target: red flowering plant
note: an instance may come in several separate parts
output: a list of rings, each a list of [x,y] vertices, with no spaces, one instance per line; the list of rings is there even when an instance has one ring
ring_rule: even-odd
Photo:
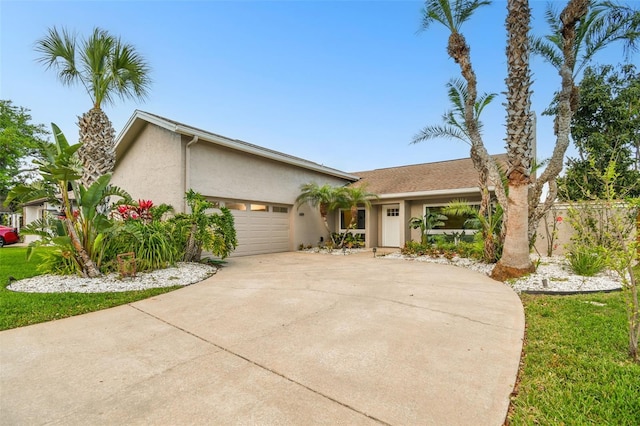
[[[554,208],[550,212],[553,219],[550,224],[548,216],[544,217],[545,228],[545,232],[547,240],[547,256],[552,257],[554,250],[558,250],[558,236],[559,232],[558,227],[563,221],[563,219]]]
[[[151,222],[152,218],[151,208],[153,207],[153,202],[150,200],[143,200],[139,199],[137,205],[123,204],[117,206],[116,210],[113,214],[113,216],[125,221],[128,220],[140,220],[146,223]]]

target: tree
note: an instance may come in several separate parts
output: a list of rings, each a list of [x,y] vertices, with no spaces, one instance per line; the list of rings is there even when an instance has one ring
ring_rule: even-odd
[[[559,14],[550,3],[546,13],[546,20],[551,32],[546,37],[532,37],[532,52],[540,55],[557,70],[561,79],[561,90],[557,93],[553,106],[549,112],[555,115],[555,127],[556,141],[551,159],[545,169],[532,185],[529,197],[529,235],[530,241],[536,231],[539,221],[551,207],[556,199],[558,191],[556,180],[563,167],[565,153],[570,143],[571,126],[572,118],[579,105],[579,94],[576,81],[584,67],[588,65],[599,51],[617,41],[623,42],[627,53],[636,50],[636,41],[640,34],[640,11],[609,1],[581,0],[569,0],[565,8]],[[540,202],[545,184],[548,190],[544,202]]]
[[[477,88],[477,78],[471,62],[470,49],[464,36],[460,31],[463,23],[470,19],[474,12],[479,8],[491,4],[489,0],[426,0],[422,15],[422,29],[426,30],[434,23],[439,23],[446,27],[450,33],[447,45],[447,54],[459,65],[461,73],[467,86],[458,94],[454,93],[460,85],[450,86],[449,96],[454,104],[454,114],[459,113],[462,120],[457,122],[463,126],[463,136],[470,142],[470,156],[475,168],[479,174],[479,184],[483,199],[482,210],[488,209],[488,187],[493,183],[497,199],[503,205],[507,204],[506,194],[503,187],[498,168],[484,145],[480,131],[479,115],[487,98],[483,95],[478,101]],[[424,131],[417,135],[418,139],[426,135]],[[448,116],[447,120],[455,117]],[[413,142],[418,141],[415,137]]]
[[[82,184],[87,187],[101,176],[113,170],[115,162],[115,152],[114,148],[115,132],[109,119],[101,108],[105,104],[112,104],[116,97],[138,99],[146,98],[150,82],[149,74],[150,69],[144,58],[137,53],[134,47],[100,28],[95,28],[87,39],[79,41],[76,35],[54,27],[49,29],[47,35],[36,42],[36,50],[40,55],[39,60],[48,69],[52,68],[58,75],[59,80],[65,85],[81,84],[89,95],[93,104],[91,109],[80,117],[78,122],[81,147],[78,154],[83,164]]]
[[[618,71],[609,65],[586,69],[579,88],[579,104],[573,118],[571,131],[574,143],[578,149],[578,158],[568,158],[565,176],[558,179],[560,198],[567,200],[583,200],[603,196],[605,188],[602,180],[592,178],[593,171],[597,170],[603,174],[612,161],[615,166],[617,178],[613,184],[617,193],[633,197],[640,197],[640,160],[638,149],[640,141],[640,73],[636,72],[635,66],[629,64],[619,67]]]
[[[45,139],[49,133],[42,124],[34,124],[27,108],[15,106],[10,100],[0,100],[0,205],[4,200],[10,189],[19,184],[24,183],[34,176],[37,167],[28,164],[28,159],[42,159],[44,151],[49,142]]]
[[[341,208],[350,209],[350,220],[347,229],[353,229],[357,222],[357,214],[359,206],[370,207],[371,205],[371,199],[378,198],[377,194],[366,191],[366,186],[348,186],[344,187],[338,188],[337,200],[337,205]],[[343,247],[348,232],[345,232],[339,245]]]
[[[502,281],[508,278],[517,277],[533,272],[535,269],[529,255],[528,216],[528,192],[531,181],[533,129],[534,120],[531,111],[531,73],[529,63],[529,34],[531,17],[528,0],[507,0],[508,12],[506,22],[508,38],[507,45],[507,61],[508,75],[506,80],[507,92],[507,139],[507,165],[508,195],[506,231],[502,255],[490,275],[495,279]]]
[[[321,186],[314,182],[301,185],[301,193],[296,199],[296,204],[299,209],[302,204],[308,204],[314,208],[318,207],[325,227],[329,236],[334,244],[336,243],[334,239],[328,223],[328,216],[329,212],[334,210],[340,206],[340,189],[327,184]]]
[[[464,117],[466,101],[468,97],[468,93],[465,82],[459,79],[455,79],[447,83],[449,100],[453,106],[452,110],[447,111],[442,118],[444,124],[427,126],[414,136],[412,143],[416,143],[440,137],[459,140],[472,147],[471,138],[465,124]],[[492,214],[490,205],[491,201],[485,169],[481,168],[478,184],[481,192],[481,201],[480,208],[477,214],[484,217],[482,224],[489,224]],[[477,100],[474,106],[474,115],[479,133],[482,128],[482,123],[479,119],[483,109],[498,95],[494,93],[483,93]],[[495,262],[494,256],[490,253],[496,253],[496,243],[503,244],[500,231],[496,240],[492,237],[494,233],[490,233],[483,228],[483,235],[491,236],[484,239],[484,246],[485,258],[490,257]],[[416,224],[421,221],[418,217]]]
[[[507,171],[510,193],[508,200],[497,165],[489,155],[482,140],[477,117],[474,113],[477,97],[477,80],[471,64],[470,49],[460,31],[460,26],[481,6],[490,4],[490,1],[470,0],[428,0],[423,11],[423,29],[427,29],[431,23],[438,22],[444,25],[450,32],[447,49],[448,53],[460,67],[461,73],[467,84],[467,96],[464,108],[464,124],[471,141],[470,153],[475,167],[479,173],[481,182],[492,182],[499,202],[503,207],[503,221],[506,233],[505,239],[504,260],[495,267],[493,272],[518,276],[531,271],[533,267],[528,255],[527,218],[528,213],[526,196],[529,180],[531,161],[531,152],[532,116],[530,112],[530,75],[528,61],[528,36],[530,15],[527,0],[508,1],[507,27],[511,43],[520,43],[507,47],[510,74],[507,80],[508,89],[508,122],[507,138],[509,167]],[[509,223],[510,209],[513,209],[514,220]],[[517,54],[525,55],[518,59]],[[523,193],[526,199],[522,204]]]
[[[14,187],[8,194],[6,202],[16,201],[25,202],[43,199],[60,205],[62,212],[59,219],[64,228],[55,234],[52,242],[62,248],[63,256],[71,258],[77,270],[82,276],[93,278],[101,275],[97,265],[102,240],[110,225],[109,218],[104,214],[97,211],[99,205],[109,196],[118,196],[130,201],[130,196],[118,187],[109,186],[111,175],[106,173],[88,187],[79,184],[80,168],[75,154],[80,145],[70,145],[61,130],[52,122],[52,128],[55,144],[49,146],[44,159],[36,161],[42,180]],[[39,236],[41,231],[35,225],[30,228]],[[43,181],[50,184],[43,186]]]
[[[208,214],[207,210],[215,206],[202,195],[190,189],[184,196],[191,211],[191,214],[183,214],[176,217],[174,221],[185,222],[188,229],[186,230],[187,238],[184,257],[184,262],[200,262],[202,250],[210,250],[214,255],[219,256],[223,259],[230,255],[237,245],[236,233],[234,225],[234,219],[228,208],[220,207],[221,214]]]

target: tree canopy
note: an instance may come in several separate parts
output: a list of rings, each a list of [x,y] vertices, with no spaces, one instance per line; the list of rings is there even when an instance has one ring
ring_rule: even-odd
[[[34,124],[27,108],[15,105],[9,100],[0,100],[0,206],[10,189],[19,184],[24,183],[35,175],[37,167],[31,165],[29,160],[41,158],[44,148],[48,143],[47,138],[48,132],[43,124]]]
[[[600,180],[590,178],[593,171],[604,172],[611,162],[615,163],[617,177],[615,184],[617,193],[633,197],[640,197],[640,74],[634,65],[628,64],[615,67],[609,65],[587,68],[579,88],[579,104],[571,124],[573,140],[578,150],[578,157],[568,158],[566,174],[560,181],[562,190],[560,196],[566,200],[581,200],[601,197],[604,189]]]

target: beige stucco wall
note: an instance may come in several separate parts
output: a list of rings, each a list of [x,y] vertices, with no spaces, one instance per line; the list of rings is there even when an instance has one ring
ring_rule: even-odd
[[[269,159],[219,146],[205,141],[191,145],[189,156],[190,169],[188,179],[189,184],[194,190],[212,198],[282,204],[290,207],[290,250],[296,250],[300,244],[316,246],[322,236],[326,240],[328,236],[317,208],[313,209],[306,205],[299,208],[294,204],[302,185],[309,182],[316,182],[321,185],[326,183],[337,186],[346,184],[345,180]],[[333,226],[335,219],[331,215],[329,224]]]
[[[316,245],[321,237],[328,237],[317,208],[301,205],[299,209],[294,204],[302,184],[314,181],[319,184],[344,185],[346,181],[339,178],[220,146],[200,139],[186,148],[193,139],[164,129],[152,124],[146,124],[126,153],[118,159],[112,181],[116,185],[128,191],[134,199],[150,199],[156,204],[164,203],[171,204],[177,212],[185,211],[184,192],[190,188],[212,199],[236,201],[250,201],[289,206],[290,249],[294,250],[301,244]],[[330,217],[330,226],[335,222]]]
[[[179,135],[154,125],[147,124],[138,136],[136,143],[131,145],[125,155],[120,156],[116,164],[112,179],[112,183],[124,189],[135,199],[146,199],[151,200],[157,205],[163,203],[170,204],[178,211],[182,211],[184,194],[184,148],[181,143]]]

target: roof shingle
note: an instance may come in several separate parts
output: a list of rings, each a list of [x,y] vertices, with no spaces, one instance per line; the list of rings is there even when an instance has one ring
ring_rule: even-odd
[[[351,173],[361,178],[358,182],[353,183],[354,187],[366,185],[368,191],[379,195],[386,194],[392,194],[473,188],[478,187],[478,174],[469,158],[427,163],[363,171]],[[506,154],[492,156],[501,163],[506,161]]]

